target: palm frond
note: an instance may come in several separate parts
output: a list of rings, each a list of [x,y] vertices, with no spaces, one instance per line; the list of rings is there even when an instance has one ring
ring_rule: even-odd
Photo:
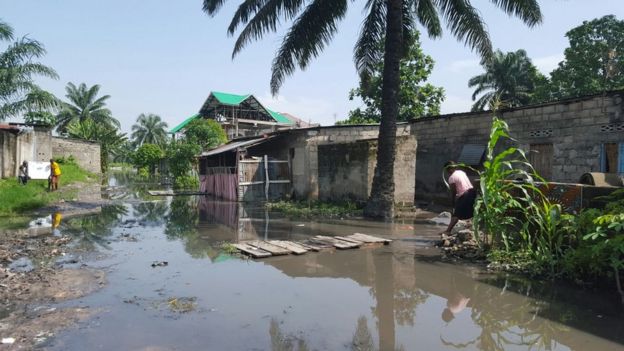
[[[540,7],[537,0],[492,0],[490,1],[500,8],[506,13],[511,16],[513,15],[521,19],[526,24],[531,27],[536,25],[542,22],[542,15]]]
[[[253,41],[261,39],[267,32],[275,32],[282,16],[285,20],[289,20],[295,17],[303,5],[305,0],[268,0],[265,5],[260,8],[241,32],[235,43],[232,55],[234,57],[248,44]]]
[[[272,65],[271,90],[272,94],[277,94],[286,76],[293,74],[295,67],[295,62],[301,69],[305,69],[311,58],[316,57],[330,41],[337,29],[337,22],[345,16],[347,9],[347,0],[316,0],[308,5],[304,11],[297,19],[285,37]]]
[[[415,2],[415,7],[416,17],[421,24],[425,27],[430,38],[437,38],[441,37],[442,33],[442,29],[440,19],[433,2],[435,0],[419,0]]]
[[[208,15],[213,16],[218,12],[225,2],[227,0],[204,0],[203,3],[203,11],[207,13]]]
[[[9,40],[13,39],[13,28],[7,23],[3,21],[0,21],[0,40]]]
[[[266,4],[268,0],[244,0],[239,6],[232,19],[228,28],[228,34],[233,35],[236,30],[241,23],[247,23],[252,15],[254,14]]]
[[[453,35],[472,49],[477,51],[482,57],[487,58],[491,56],[492,52],[492,48],[490,38],[485,25],[477,9],[472,6],[468,0],[436,0],[441,11],[447,22],[447,26]]]
[[[386,21],[386,6],[384,0],[369,0],[366,6],[369,10],[368,14],[364,20],[360,34],[354,49],[354,59],[358,73],[361,75],[369,74],[373,71],[376,64],[381,61],[383,55],[382,48],[379,43],[380,43],[385,33]]]

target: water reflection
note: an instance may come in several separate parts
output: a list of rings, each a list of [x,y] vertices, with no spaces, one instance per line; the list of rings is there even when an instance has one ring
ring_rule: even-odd
[[[71,218],[67,219],[63,227],[63,234],[68,234],[75,238],[74,242],[79,248],[87,250],[95,250],[100,247],[110,249],[108,242],[113,233],[113,229],[121,224],[121,218],[129,213],[126,206],[122,204],[112,204],[101,207],[101,212],[97,214]]]

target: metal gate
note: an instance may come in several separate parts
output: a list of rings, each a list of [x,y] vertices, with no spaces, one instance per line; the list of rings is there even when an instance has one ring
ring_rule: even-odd
[[[238,189],[238,201],[266,201],[280,199],[289,198],[291,193],[290,168],[290,160],[285,160],[269,159],[266,154],[262,157],[238,160],[238,174],[239,178]]]

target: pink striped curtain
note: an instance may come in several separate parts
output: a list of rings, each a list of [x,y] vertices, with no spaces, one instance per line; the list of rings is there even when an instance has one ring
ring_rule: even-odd
[[[225,170],[226,169],[220,170],[216,172],[201,176],[200,177],[200,189],[201,191],[219,198],[235,201],[237,200],[237,179],[236,174],[230,173]]]

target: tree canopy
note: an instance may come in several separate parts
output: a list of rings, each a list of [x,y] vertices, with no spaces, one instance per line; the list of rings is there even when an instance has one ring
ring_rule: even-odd
[[[36,61],[45,55],[46,51],[41,43],[27,37],[22,37],[9,44],[0,54],[0,120],[17,116],[24,112],[43,111],[56,106],[56,98],[51,98],[52,94],[43,91],[34,81],[34,77],[46,77],[58,80],[58,74],[51,68]],[[0,20],[0,42],[13,40],[14,36],[13,29],[10,25]]]
[[[99,142],[100,146],[101,166],[102,173],[107,170],[109,156],[114,156],[119,152],[125,151],[122,149],[127,140],[126,133],[119,133],[118,128],[109,125],[96,122],[91,119],[85,119],[84,121],[76,120],[72,121],[67,127],[67,134],[71,137],[86,140]]]
[[[168,126],[166,122],[162,121],[161,117],[152,113],[146,114],[142,113],[137,118],[136,122],[132,127],[132,134],[131,136],[136,146],[140,146],[146,143],[161,145],[165,145],[167,138],[167,130]]]
[[[120,124],[118,120],[113,117],[111,112],[106,106],[106,101],[111,97],[108,95],[98,97],[100,86],[96,85],[89,87],[84,83],[77,86],[70,82],[66,87],[66,96],[69,101],[61,103],[61,110],[57,116],[57,131],[61,134],[65,134],[69,125],[75,121],[83,122],[87,120],[91,120],[98,124],[105,125],[114,129],[119,128]]]
[[[214,120],[201,118],[198,118],[189,123],[185,130],[184,134],[185,142],[198,145],[204,150],[213,148],[227,142],[227,136],[224,130],[220,124]]]
[[[572,29],[565,34],[571,45],[565,49],[565,60],[560,63],[558,68],[551,73],[551,81],[552,93],[555,98],[563,98],[594,94],[606,91],[624,88],[624,22],[611,15],[589,21],[585,21],[579,26]]]
[[[505,107],[519,107],[530,103],[534,101],[534,93],[539,82],[543,82],[545,78],[537,69],[533,64],[524,49],[513,52],[504,53],[498,49],[490,60],[482,60],[481,64],[486,72],[470,78],[468,86],[475,89],[471,100],[476,101],[472,107],[472,111],[478,111],[486,109],[496,100],[500,101],[500,104]]]
[[[444,89],[428,83],[423,84],[428,78],[434,66],[434,60],[429,56],[424,54],[420,45],[418,33],[412,33],[413,40],[407,49],[405,55],[400,62],[400,75],[399,110],[398,121],[407,121],[414,118],[439,114],[441,102],[444,98]],[[344,121],[340,121],[336,124],[358,124],[381,123],[383,69],[384,63],[381,59],[376,65],[374,71],[361,77],[358,87],[350,91],[349,99],[360,98],[364,104],[364,108],[357,108],[349,112],[349,118]],[[382,40],[378,45],[384,45]]]

